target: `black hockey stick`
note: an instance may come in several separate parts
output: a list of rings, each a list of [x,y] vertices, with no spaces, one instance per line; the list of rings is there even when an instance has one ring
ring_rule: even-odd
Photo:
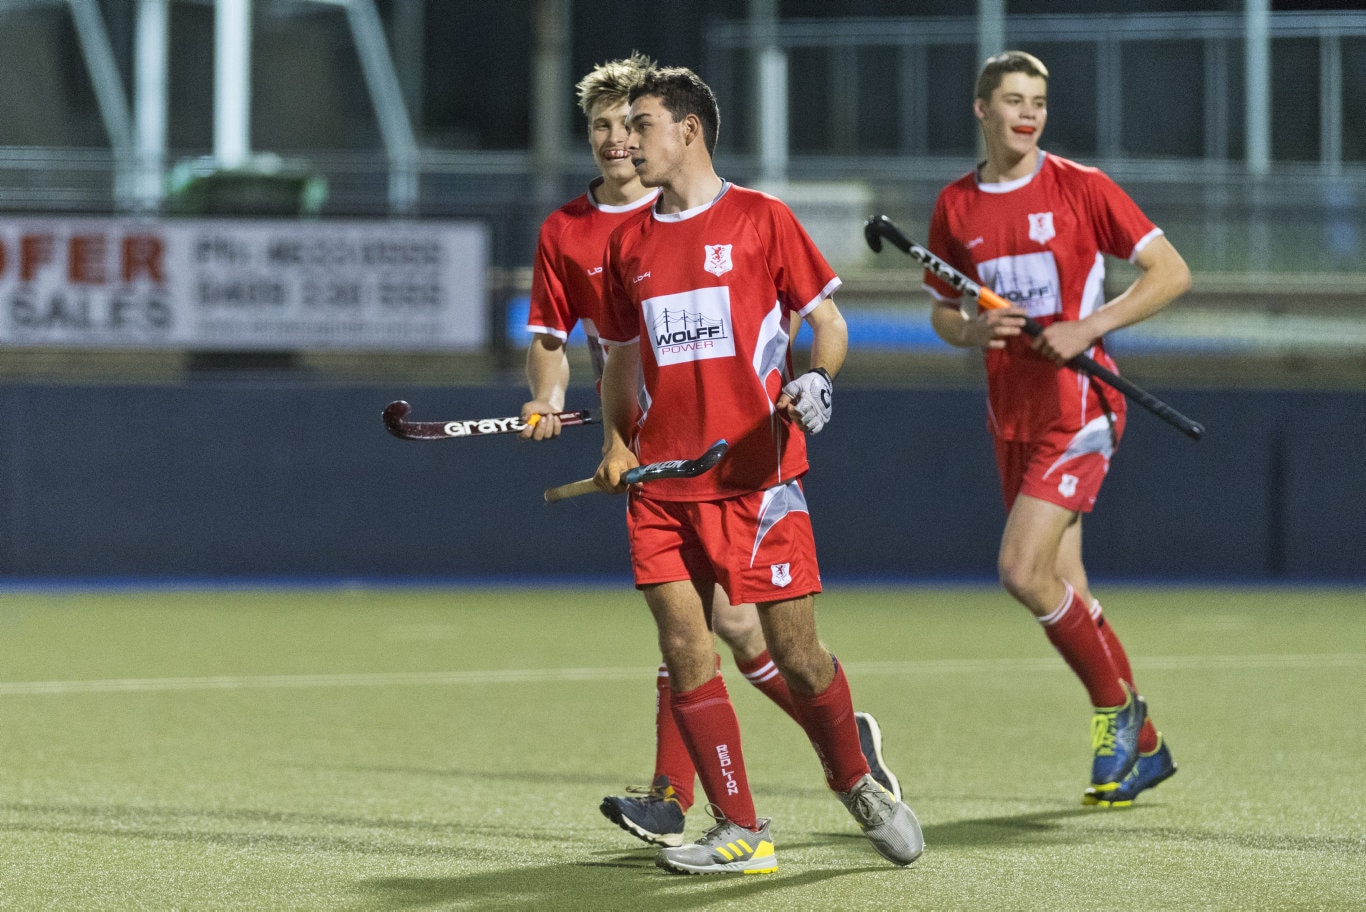
[[[529,421],[524,422],[519,416],[442,421],[411,421],[406,418],[411,412],[411,405],[402,399],[389,403],[382,413],[384,425],[391,434],[404,440],[435,440],[512,433],[517,433],[534,424],[541,418],[534,414]],[[591,424],[599,421],[599,414],[593,410],[564,411],[556,414],[563,425],[568,426]]]
[[[869,217],[864,227],[865,240],[874,252],[881,252],[883,238],[921,263],[924,267],[955,289],[989,309],[1006,309],[1013,305],[993,291],[978,284],[921,245],[911,242],[884,214]],[[1109,385],[1193,439],[1200,440],[1205,431],[1203,426],[1137,385],[1101,365],[1088,356],[1080,354],[1069,360],[1068,365]],[[1044,329],[1035,319],[1025,317],[1025,333],[1037,337]]]
[[[728,449],[728,443],[724,438],[717,441],[698,457],[690,460],[668,460],[635,467],[624,472],[621,477],[622,484],[634,484],[663,479],[695,477],[705,473],[718,464]],[[592,477],[547,489],[544,493],[544,499],[548,502],[554,502],[599,490]]]

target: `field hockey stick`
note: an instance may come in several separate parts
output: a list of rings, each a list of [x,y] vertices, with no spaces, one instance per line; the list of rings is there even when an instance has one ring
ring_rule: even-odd
[[[382,414],[384,425],[391,434],[404,440],[438,440],[519,432],[538,423],[542,416],[534,414],[525,422],[519,416],[442,421],[411,421],[406,418],[411,412],[411,405],[403,400],[397,400],[387,405]],[[593,424],[600,420],[598,413],[591,410],[556,412],[556,417],[566,426]]]
[[[988,309],[1007,309],[1013,305],[993,291],[978,284],[921,245],[912,242],[884,215],[869,217],[864,228],[865,240],[874,252],[880,252],[883,238],[918,261],[927,269],[952,287]],[[1101,365],[1085,354],[1079,354],[1067,362],[1070,367],[1088,374],[1114,388],[1194,440],[1200,440],[1205,430],[1203,426],[1137,385]],[[1025,317],[1024,332],[1036,338],[1044,329],[1033,318]]]
[[[663,479],[695,477],[705,473],[718,464],[728,449],[728,443],[724,438],[712,444],[705,452],[695,459],[662,461],[632,468],[622,474],[621,483],[628,485]],[[544,493],[544,499],[549,503],[600,490],[592,477],[547,489]]]

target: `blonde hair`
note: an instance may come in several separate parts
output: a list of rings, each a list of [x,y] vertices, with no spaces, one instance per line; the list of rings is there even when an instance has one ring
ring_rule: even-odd
[[[590,116],[593,109],[603,101],[620,102],[626,101],[631,88],[648,72],[656,66],[656,62],[639,52],[634,50],[629,57],[610,61],[595,66],[576,86],[578,104],[585,116]]]

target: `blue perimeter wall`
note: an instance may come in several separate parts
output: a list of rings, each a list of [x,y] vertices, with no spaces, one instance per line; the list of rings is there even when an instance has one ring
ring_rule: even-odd
[[[523,399],[520,389],[335,385],[304,381],[190,380],[174,386],[12,385],[0,387],[4,429],[0,578],[22,581],[71,578],[268,579],[628,578],[623,499],[592,495],[550,506],[541,501],[543,488],[592,474],[602,439],[598,428],[571,428],[552,444],[524,444],[509,436],[430,442],[400,442],[383,431],[379,413],[394,398],[412,401],[415,418],[468,418],[513,415]],[[1142,581],[1363,581],[1366,570],[1366,392],[1152,390],[1207,426],[1206,439],[1195,443],[1136,407],[1095,514],[1086,523],[1085,554],[1092,577]],[[833,423],[810,443],[814,466],[806,486],[826,578],[991,579],[1003,515],[979,390],[837,389]],[[592,390],[575,389],[570,405],[594,401]]]

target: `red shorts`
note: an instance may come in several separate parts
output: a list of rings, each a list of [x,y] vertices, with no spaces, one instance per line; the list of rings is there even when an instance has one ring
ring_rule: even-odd
[[[770,489],[723,500],[695,502],[653,500],[632,489],[628,509],[628,528],[636,587],[660,583],[691,580],[708,586],[719,581],[733,604],[785,601],[821,591],[812,525],[801,485],[796,480]]]
[[[1023,442],[995,439],[995,450],[1006,509],[1010,510],[1017,495],[1023,494],[1052,503],[1074,512],[1091,512],[1123,431],[1125,420],[1123,415],[1113,416],[1101,415],[1076,432],[1051,432],[1040,440]]]

